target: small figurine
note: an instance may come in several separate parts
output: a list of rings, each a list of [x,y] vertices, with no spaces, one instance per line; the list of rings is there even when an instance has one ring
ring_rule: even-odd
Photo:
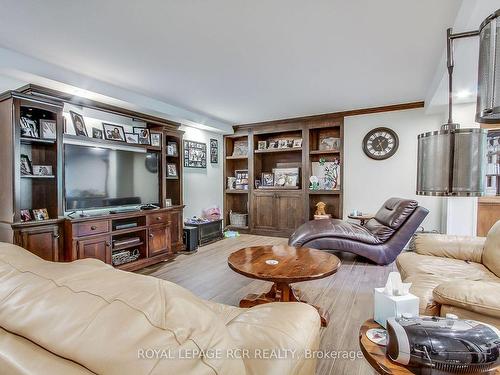
[[[322,215],[326,215],[325,209],[326,205],[324,202],[318,202],[316,205],[316,210],[315,215],[322,216]]]

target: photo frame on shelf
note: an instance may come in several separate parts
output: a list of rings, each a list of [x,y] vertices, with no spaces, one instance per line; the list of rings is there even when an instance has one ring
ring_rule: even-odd
[[[53,176],[53,173],[52,166],[48,165],[34,165],[33,167],[32,165],[33,171],[33,175],[36,176]]]
[[[176,164],[172,163],[167,163],[167,177],[172,178],[176,178],[178,177]]]
[[[30,209],[21,209],[20,212],[20,221],[23,222],[29,222],[34,220],[34,218]]]
[[[124,126],[105,123],[103,123],[103,130],[105,139],[108,140],[123,142],[126,142],[125,136],[125,132],[123,127]]]
[[[170,198],[166,198],[165,201],[165,207],[171,207],[172,205],[172,199]]]
[[[322,151],[340,151],[341,139],[336,137],[326,136],[328,137],[320,137],[319,142],[319,150]]]
[[[127,133],[126,131],[125,136],[126,143],[133,144],[139,144],[139,135],[134,133]]]
[[[294,139],[293,141],[292,148],[301,148],[302,146],[302,138],[298,138],[300,139]]]
[[[20,119],[20,123],[21,137],[26,138],[30,138],[37,139],[39,138],[39,134],[38,127],[36,121],[30,118],[26,117],[21,117]]]
[[[151,145],[151,141],[149,129],[141,127],[133,127],[133,133],[138,135],[138,143],[140,144],[147,145]]]
[[[216,139],[210,139],[210,162],[213,164],[217,164],[218,162],[218,140]]]
[[[278,148],[280,149],[284,149],[289,148],[289,141],[286,139],[282,139],[278,140]]]
[[[290,168],[273,168],[274,180],[274,186],[282,188],[297,188],[299,181],[299,167],[294,167]]]
[[[235,188],[238,189],[247,190],[248,188],[248,178],[249,174],[248,173],[248,169],[243,169],[241,170],[235,170],[235,179],[236,177],[235,184]]]
[[[188,140],[184,140],[184,167],[195,168],[206,168],[207,164],[207,145],[204,143],[193,141]]]
[[[245,139],[245,141],[240,141],[235,141],[233,147],[233,152],[232,156],[248,156],[248,143]]]
[[[96,128],[92,128],[92,138],[99,139],[103,139],[103,131],[100,129]]]
[[[261,186],[268,187],[274,186],[274,174],[269,172],[264,172],[262,173],[261,174]]]
[[[151,146],[156,147],[161,147],[162,145],[162,134],[161,132],[157,132],[151,131],[150,134],[151,142]]]
[[[31,161],[28,155],[24,154],[21,154],[20,157],[20,163],[21,175],[33,175],[33,169]]]
[[[311,162],[311,175],[317,177],[318,181],[318,186],[319,190],[338,190],[341,188],[340,183],[341,167],[339,159],[336,158],[332,161],[327,161],[323,159],[318,162]]]
[[[83,136],[88,137],[88,135],[83,115],[75,112],[74,111],[70,111],[70,115],[76,135],[79,136]]]
[[[39,124],[40,122],[40,128],[41,138],[47,140],[56,140],[57,138],[56,121],[52,120],[44,119],[40,119]]]
[[[265,141],[258,141],[258,150],[266,150],[267,148],[267,141],[263,140]]]
[[[168,142],[167,143],[167,148],[166,155],[168,156],[172,156],[177,157],[178,155],[177,144],[178,143],[174,141],[170,141]]]
[[[268,148],[271,149],[277,149],[279,145],[279,141],[277,140],[270,140],[269,143]]]
[[[47,210],[46,208],[42,208],[40,209],[34,209],[32,210],[33,216],[36,221],[42,221],[47,220],[49,219],[49,215]]]

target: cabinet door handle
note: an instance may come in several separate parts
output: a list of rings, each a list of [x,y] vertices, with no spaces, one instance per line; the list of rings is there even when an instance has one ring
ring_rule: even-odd
[[[90,228],[91,230],[95,230],[98,228],[95,226],[91,226]]]
[[[106,241],[105,245],[106,247],[110,247],[111,245],[109,241]]]
[[[156,220],[159,221],[163,218],[161,217],[156,217]]]
[[[55,239],[59,239],[60,237],[60,235],[58,234],[54,234],[53,237]]]
[[[152,234],[151,232],[149,235],[150,238],[153,238],[154,236],[153,232]]]

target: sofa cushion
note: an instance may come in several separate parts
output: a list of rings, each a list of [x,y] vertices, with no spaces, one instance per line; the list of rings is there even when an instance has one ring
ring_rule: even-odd
[[[384,204],[378,211],[375,215],[375,219],[380,223],[395,230],[399,228],[405,221],[414,211],[418,207],[418,202],[414,200],[405,199],[399,198],[389,198]]]
[[[497,222],[490,230],[487,235],[484,247],[482,259],[483,264],[492,272],[497,276],[500,277],[500,221]]]
[[[415,250],[418,254],[469,261],[477,263],[482,263],[482,254],[486,237],[475,237],[450,235],[431,233],[418,233],[415,238]]]
[[[434,289],[434,299],[439,303],[443,305],[451,305],[496,318],[500,318],[500,280],[496,281],[481,281],[459,280],[454,280],[442,283]]]
[[[442,305],[440,309],[440,316],[444,317],[448,314],[453,314],[457,316],[461,319],[470,320],[475,320],[492,325],[500,329],[500,318],[496,318],[489,316],[481,314],[458,307],[449,305]]]

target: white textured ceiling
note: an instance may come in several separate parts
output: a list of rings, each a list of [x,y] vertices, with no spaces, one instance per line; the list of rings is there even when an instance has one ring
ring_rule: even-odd
[[[194,110],[230,123],[244,123],[420,100],[425,98],[444,46],[444,30],[453,23],[461,0],[320,0],[314,1],[292,0],[153,0],[143,1],[121,0],[91,0],[79,1],[57,0],[0,0],[0,46],[23,53],[93,78],[181,107]]]

